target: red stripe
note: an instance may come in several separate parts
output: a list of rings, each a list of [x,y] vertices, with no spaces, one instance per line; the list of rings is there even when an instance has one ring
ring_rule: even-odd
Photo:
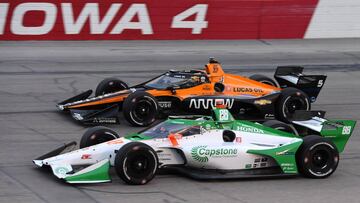
[[[145,3],[149,13],[153,34],[149,35],[143,35],[140,30],[126,30],[121,34],[110,34],[110,32],[128,9],[135,1],[123,0],[124,1],[115,0],[70,0],[63,1],[57,0],[52,1],[38,0],[35,2],[45,2],[55,4],[57,9],[56,22],[50,32],[43,35],[17,35],[11,32],[10,28],[10,24],[13,18],[14,9],[21,3],[35,1],[22,1],[18,0],[8,1],[1,0],[0,3],[10,3],[10,7],[6,20],[5,30],[3,35],[0,34],[0,40],[126,40],[145,40],[156,39],[167,40],[190,39],[261,39],[284,38],[303,38],[308,25],[316,7],[318,0],[256,0],[249,1],[235,0],[227,0],[223,1],[219,0],[174,0],[170,1],[166,0],[147,1],[143,0],[136,1],[136,3]],[[64,29],[63,14],[61,10],[61,3],[72,3],[76,19],[86,3],[100,3],[100,17],[102,19],[107,11],[113,3],[121,3],[123,4],[104,34],[91,34],[88,20],[79,34],[73,35],[66,34]],[[209,26],[202,30],[201,34],[192,34],[190,28],[171,28],[171,23],[174,16],[190,8],[197,4],[204,4],[209,5],[205,16]],[[25,14],[24,26],[41,26],[45,18],[43,11],[32,11]]]

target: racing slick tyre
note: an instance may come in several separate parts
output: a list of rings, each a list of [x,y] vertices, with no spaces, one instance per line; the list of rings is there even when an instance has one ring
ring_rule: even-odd
[[[127,84],[124,82],[116,78],[106,78],[99,83],[95,91],[95,96],[98,96],[103,95],[109,93],[111,93],[129,88]]]
[[[147,126],[153,123],[156,119],[158,112],[158,108],[159,110],[158,104],[156,100],[153,96],[146,92],[140,91],[138,91],[131,94],[124,100],[123,105],[123,111],[125,119],[132,125],[135,126]]]
[[[296,160],[299,172],[305,177],[314,178],[325,178],[331,175],[336,169],[338,165],[339,161],[339,153],[335,145],[329,140],[324,138],[317,135],[310,135],[303,138],[303,142],[296,154]]]
[[[293,134],[298,135],[298,133],[296,129],[292,125],[284,123],[280,121],[276,120],[269,120],[262,123],[263,125],[274,129],[279,130]]]
[[[279,87],[278,83],[277,83],[272,79],[266,76],[259,74],[253,74],[255,75],[251,75],[249,78],[256,81],[269,85],[277,87]]]
[[[120,148],[115,157],[114,167],[117,174],[123,181],[129,184],[134,185],[140,185],[145,184],[152,180],[157,172],[158,166],[158,158],[155,151],[149,146],[143,143],[139,142],[131,142]]]
[[[310,110],[311,108],[311,104],[309,99],[307,95],[302,91],[298,89],[290,87],[283,89],[276,103],[275,110],[275,116],[277,119],[286,123],[291,123],[294,114],[296,110]]]
[[[83,148],[84,148],[98,144],[115,139],[119,138],[119,136],[116,132],[109,128],[101,126],[97,126],[95,127],[89,128],[83,135],[80,141],[80,149]]]

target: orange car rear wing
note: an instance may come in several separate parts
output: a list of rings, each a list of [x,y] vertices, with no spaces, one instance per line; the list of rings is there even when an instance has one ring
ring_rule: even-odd
[[[299,89],[305,92],[309,97],[311,101],[312,102],[316,102],[315,101],[321,90],[324,84],[327,77],[326,75],[307,75],[303,74],[303,70],[304,68],[300,66],[279,66],[276,71],[274,77],[277,81],[279,84],[281,88],[292,87],[298,88]]]

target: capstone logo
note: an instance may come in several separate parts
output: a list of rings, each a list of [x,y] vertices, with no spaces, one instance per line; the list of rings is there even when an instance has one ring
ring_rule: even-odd
[[[224,148],[212,149],[205,145],[201,146],[197,146],[192,148],[191,151],[191,155],[193,159],[199,162],[204,163],[208,162],[210,157],[232,157],[237,155],[238,150],[235,148]]]

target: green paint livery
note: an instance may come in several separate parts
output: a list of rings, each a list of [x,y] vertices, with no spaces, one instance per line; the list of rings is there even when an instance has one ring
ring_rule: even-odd
[[[331,121],[326,121],[323,125],[323,127],[320,133],[323,136],[328,138],[332,140],[332,141],[336,146],[339,152],[343,152],[344,149],[347,142],[354,130],[356,123],[356,121],[350,120],[335,120]]]
[[[290,174],[294,174],[298,173],[295,156],[298,149],[302,143],[301,139],[300,141],[295,142],[290,144],[281,146],[276,148],[263,150],[248,150],[247,152],[249,153],[268,156],[274,158],[283,171],[285,173]]]
[[[109,173],[110,163],[111,162],[107,161],[92,170],[90,170],[84,173],[81,173],[81,171],[78,172],[79,174],[76,173],[73,175],[65,178],[65,181],[69,183],[93,183],[98,182],[96,183],[105,182],[110,182],[111,180]]]

